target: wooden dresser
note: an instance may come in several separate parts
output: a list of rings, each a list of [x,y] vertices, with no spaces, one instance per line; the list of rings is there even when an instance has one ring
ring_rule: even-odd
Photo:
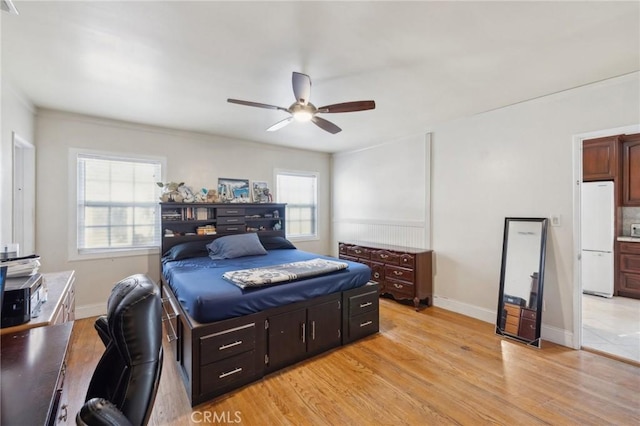
[[[412,300],[416,309],[418,309],[422,300],[428,306],[432,305],[433,289],[432,264],[432,251],[428,250],[363,242],[339,242],[339,258],[365,264],[373,270],[371,279],[379,283],[379,290],[381,294],[388,294],[397,300]]]

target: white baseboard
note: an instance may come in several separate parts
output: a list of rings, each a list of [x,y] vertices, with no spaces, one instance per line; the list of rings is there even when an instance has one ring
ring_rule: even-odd
[[[496,318],[496,312],[455,300],[436,295],[434,297],[433,304],[438,307],[480,320],[486,322],[495,324]]]
[[[494,324],[497,318],[495,311],[490,310],[472,305],[452,299],[440,296],[434,296],[433,304],[438,307],[467,316],[489,323]],[[541,337],[544,340],[568,347],[573,349],[573,334],[571,331],[562,329],[555,327],[542,324]]]
[[[106,314],[106,308],[104,302],[99,304],[87,305],[80,306],[76,306],[75,311],[75,318],[78,319],[88,318],[102,315]]]

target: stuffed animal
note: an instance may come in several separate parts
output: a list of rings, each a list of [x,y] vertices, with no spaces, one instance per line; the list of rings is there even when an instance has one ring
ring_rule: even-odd
[[[186,186],[182,183],[178,186],[177,190],[180,195],[182,198],[182,202],[187,203],[193,203],[195,200],[195,195],[190,187]]]
[[[218,191],[215,189],[209,189],[207,192],[206,202],[209,203],[216,203],[220,202],[220,197],[219,199]]]
[[[179,187],[183,185],[183,183],[169,182],[167,183],[157,182],[157,185],[162,188],[162,193],[159,199],[163,202],[183,202],[183,197],[178,190]]]
[[[207,196],[208,190],[205,188],[201,188],[200,191],[195,194],[195,202],[198,203],[205,203],[207,200]]]

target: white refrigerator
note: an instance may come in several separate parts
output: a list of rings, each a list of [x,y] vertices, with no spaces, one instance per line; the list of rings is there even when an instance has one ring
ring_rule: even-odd
[[[582,287],[584,293],[607,297],[613,297],[614,277],[614,219],[615,211],[613,182],[609,181],[583,182],[581,192],[581,243],[582,247],[581,262]]]

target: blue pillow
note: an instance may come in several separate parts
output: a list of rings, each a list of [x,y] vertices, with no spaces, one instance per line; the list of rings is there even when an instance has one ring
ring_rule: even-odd
[[[260,242],[256,233],[247,233],[221,237],[216,239],[207,246],[210,258],[215,260],[224,259],[231,259],[239,257],[254,255],[266,255],[267,252]]]
[[[260,242],[266,250],[287,249],[297,249],[290,241],[283,237],[279,236],[267,236],[259,235]]]
[[[196,257],[204,257],[208,256],[208,252],[207,245],[211,240],[205,241],[196,241],[177,244],[163,254],[162,259],[164,262]]]

